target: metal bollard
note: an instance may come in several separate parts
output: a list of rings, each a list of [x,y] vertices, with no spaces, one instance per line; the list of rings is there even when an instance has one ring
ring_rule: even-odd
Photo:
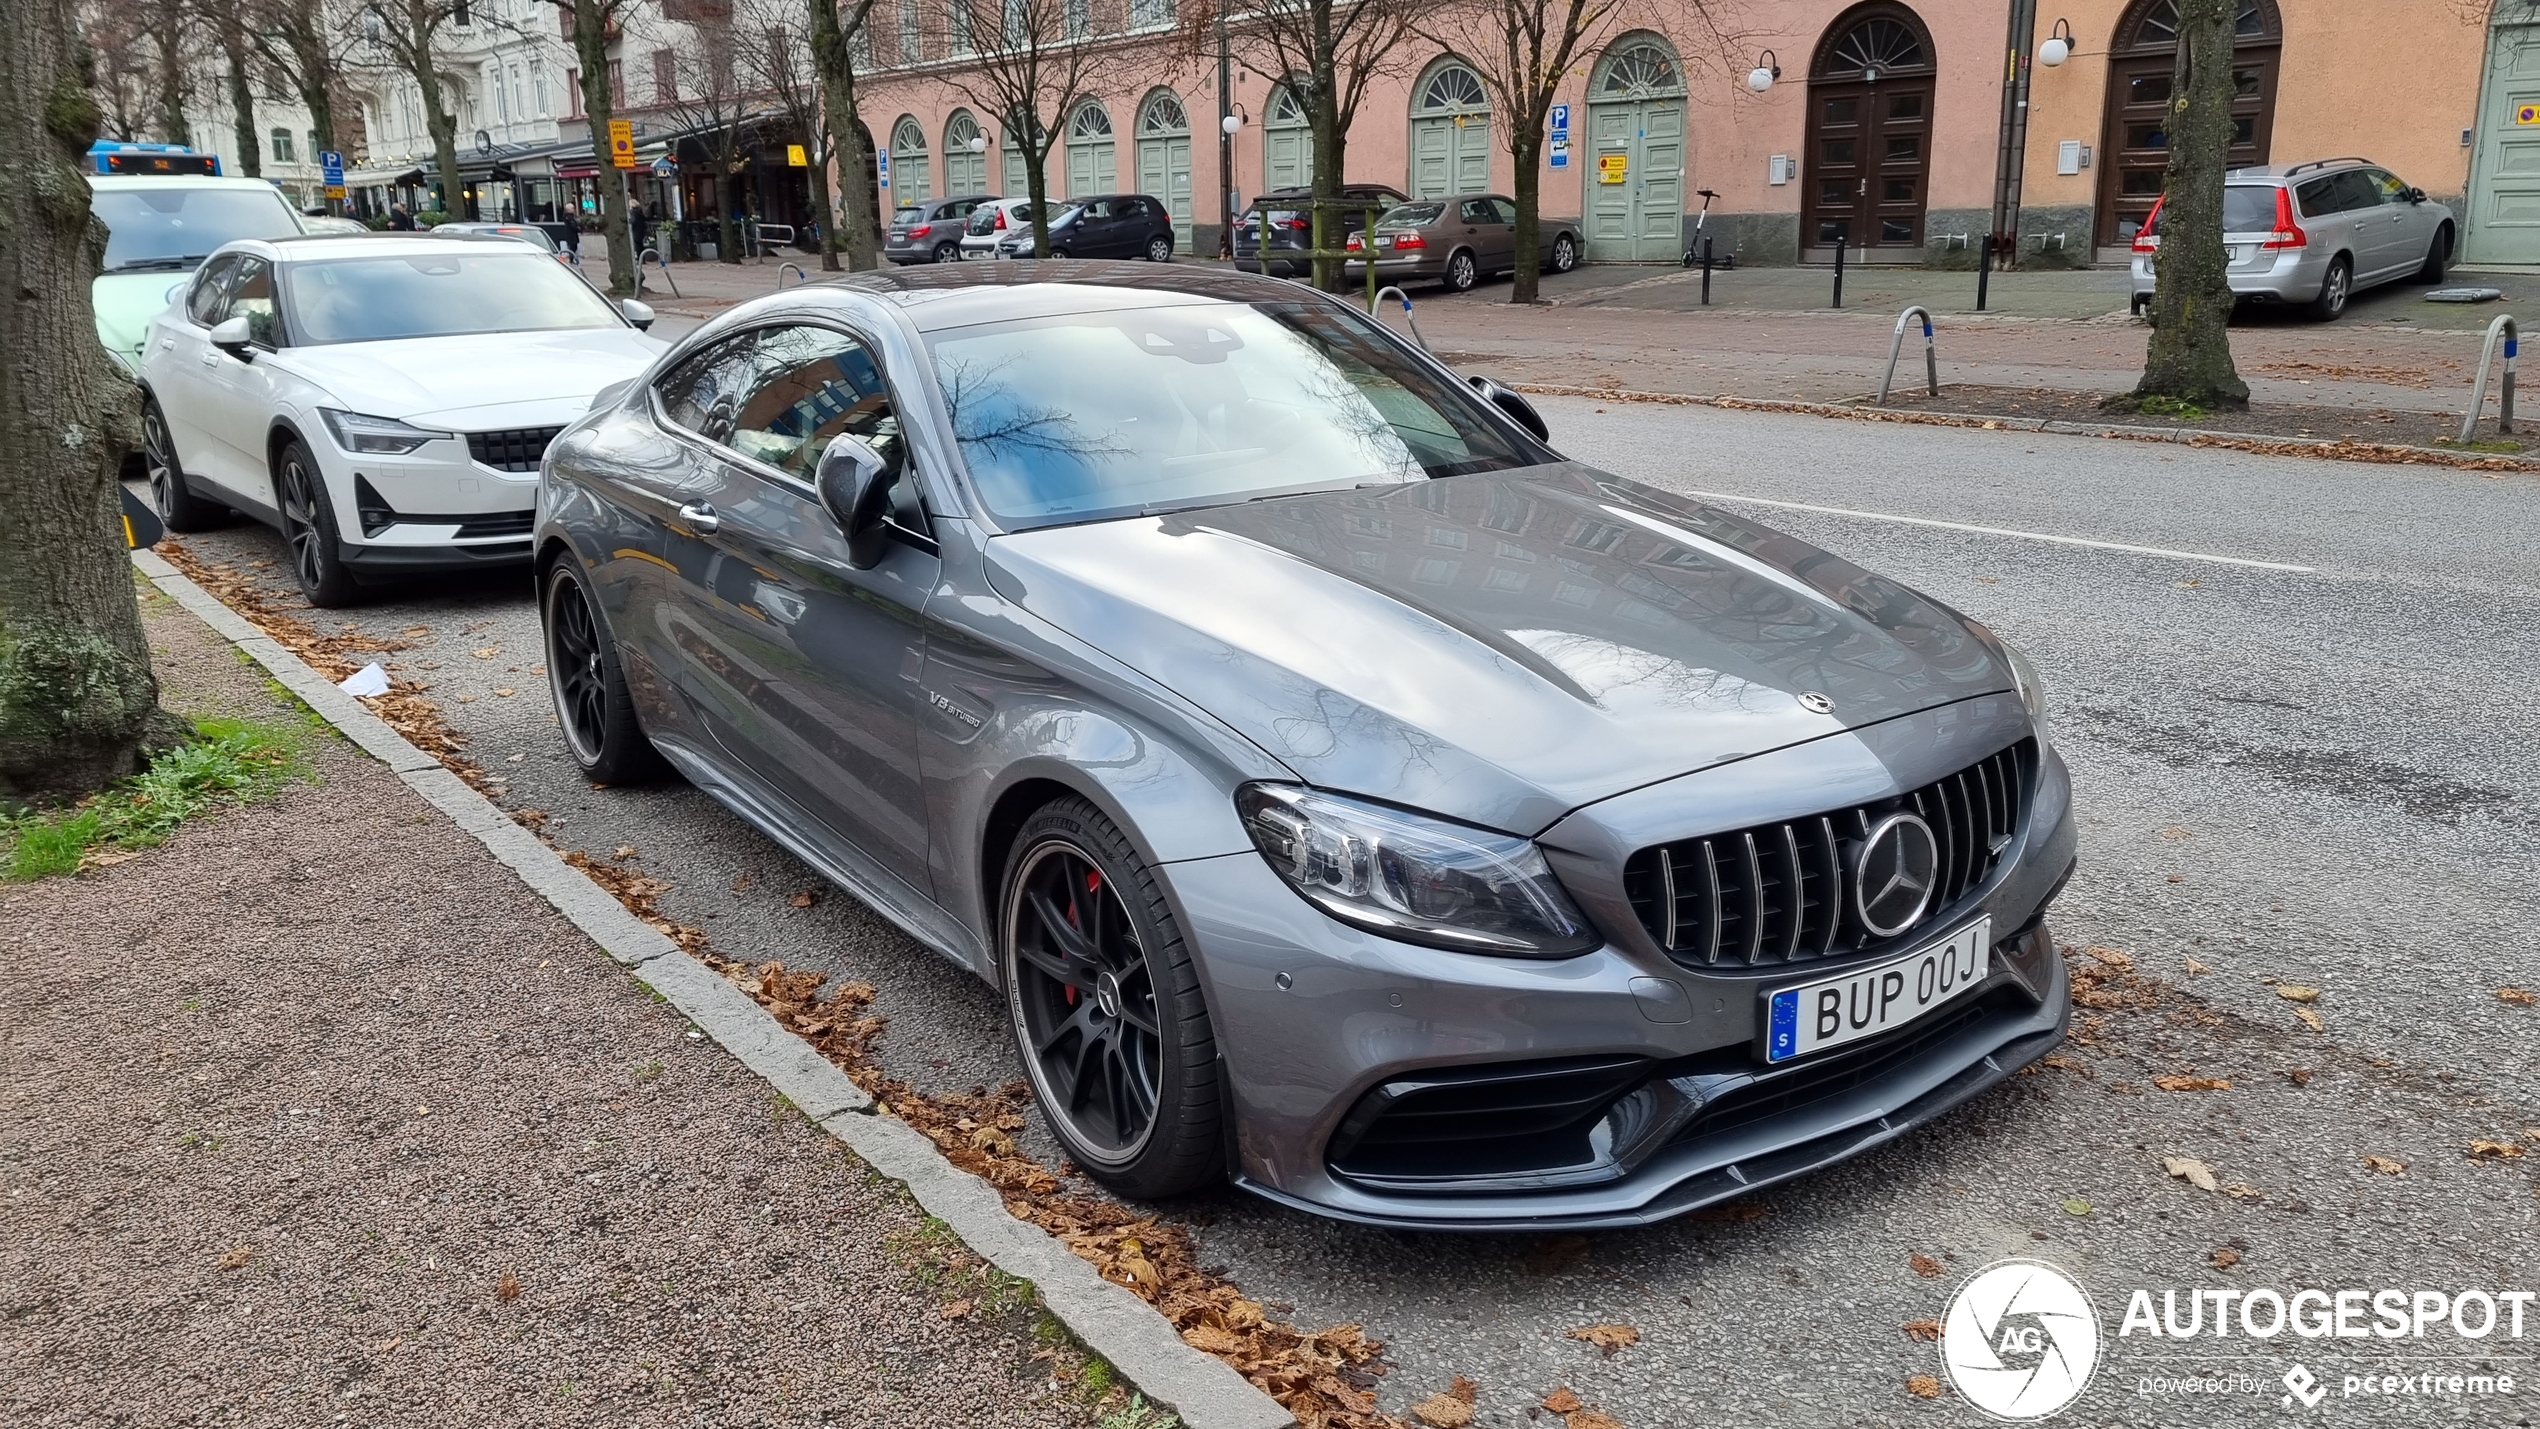
[[[1835,248],[1835,255],[1832,300],[1831,306],[1836,309],[1842,308],[1843,283],[1847,246],[1847,237],[1838,237]]]
[[[666,283],[674,297],[680,296],[666,256],[657,250],[648,248],[639,252],[637,258],[638,280],[639,291],[641,287],[641,274],[644,261],[649,258],[661,269]]]
[[[1405,318],[1416,340],[1425,352],[1430,350],[1424,336],[1418,328],[1413,313],[1411,301],[1406,292],[1398,286],[1387,286],[1374,295],[1370,302],[1370,311],[1372,316],[1377,304],[1388,294],[1400,301]]]
[[[1989,281],[1994,249],[1994,237],[1989,233],[1982,238],[1975,307],[1979,313],[1987,309]]]
[[[786,272],[790,270],[795,274],[798,286],[808,281],[807,272],[799,265],[789,260],[780,265],[776,280],[776,287],[781,290]]]
[[[2479,360],[2468,410],[2458,439],[2465,444],[2474,439],[2476,426],[2483,410],[2490,366],[2501,337],[2503,344],[2503,370],[2497,430],[2501,435],[2513,432],[2513,403],[2518,352],[2518,329],[2511,314],[2500,314],[2489,325]]]
[[[1713,240],[1707,236],[1702,239],[1701,256],[1701,305],[1708,306],[1711,302],[1711,287],[1714,268]]]
[[[1930,395],[1935,398],[1939,397],[1933,323],[1929,310],[1920,305],[1911,305],[1901,313],[1895,325],[1890,358],[1874,404],[1882,407],[1888,398],[1908,323],[1913,317],[1920,316],[1926,351],[1927,384]]]

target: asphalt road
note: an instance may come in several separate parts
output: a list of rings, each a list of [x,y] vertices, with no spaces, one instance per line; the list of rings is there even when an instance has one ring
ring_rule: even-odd
[[[2531,747],[2540,494],[2530,481],[2037,435],[1916,428],[1692,408],[1545,400],[1557,444],[1576,457],[1678,490],[1707,492],[1954,604],[2030,650],[2051,686],[2053,734],[2075,771],[2083,860],[2052,921],[2060,942],[2121,950],[2144,979],[2110,986],[2140,1006],[2097,1012],[2062,1067],[2019,1078],[1908,1139],[1762,1197],[1765,1215],[1579,1238],[1455,1238],[1340,1227],[1228,1193],[1173,1207],[1245,1289],[1311,1323],[1358,1321],[1392,1345],[1382,1404],[1397,1413],[1462,1374],[1478,1383],[1477,1423],[1514,1428],[1559,1384],[1632,1429],[1727,1422],[1795,1426],[1978,1422],[1964,1401],[1910,1392],[1940,1357],[1903,1326],[1937,1318],[1966,1274],[2006,1255],[2042,1257],[2074,1273],[2097,1301],[2107,1350],[2070,1423],[2215,1425],[2295,1417],[2279,1378],[2298,1360],[2333,1387],[2316,1416],[2374,1423],[2529,1424],[2540,1389],[2540,1312],[2522,1340],[2162,1340],[2114,1334],[2135,1289],[2533,1288],[2540,1278],[2539,1130],[2520,1160],[2470,1159],[2473,1137],[2515,1141],[2540,1120],[2531,1073],[2540,1009],[2499,1000],[2496,988],[2540,982],[2528,917],[2540,900],[2532,848],[2540,764]],[[827,968],[877,984],[892,1068],[931,1087],[964,1088],[1017,1075],[994,999],[686,787],[594,789],[573,776],[551,722],[525,581],[397,591],[341,618],[384,636],[422,627],[391,665],[430,683],[516,806],[543,808],[560,844],[627,859],[675,885],[665,909],[707,928],[726,954]],[[2434,1358],[2518,1376],[2516,1398],[2344,1399],[2341,1377]],[[188,542],[287,587],[276,538],[243,523]],[[2184,1397],[2142,1393],[2146,1376],[2246,1374],[2248,1393]],[[1635,1325],[1640,1343],[1608,1358],[1563,1332],[1606,1321]],[[2203,1160],[2224,1189],[2207,1191],[2164,1172],[2164,1155]],[[2151,1078],[2193,1073],[2228,1089],[2164,1092]],[[2307,1006],[2278,996],[2275,982],[2322,989]]]

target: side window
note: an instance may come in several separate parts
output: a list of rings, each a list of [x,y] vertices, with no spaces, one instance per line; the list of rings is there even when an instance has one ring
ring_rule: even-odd
[[[247,320],[251,340],[267,347],[280,346],[280,333],[275,296],[275,275],[271,263],[249,255],[241,259],[234,279],[229,286],[229,300],[223,319],[243,317]]]
[[[2366,178],[2373,186],[2377,203],[2384,205],[2402,205],[2406,203],[2405,193],[2407,187],[2399,178],[2385,170],[2372,168],[2363,171]]]
[[[191,321],[207,327],[218,324],[227,305],[227,289],[229,280],[236,270],[239,260],[236,255],[227,255],[204,264],[197,274],[187,301],[187,312]]]
[[[2297,186],[2295,192],[2303,215],[2307,217],[2321,217],[2338,211],[2339,203],[2334,193],[2336,176],[2324,176],[2306,181]]]
[[[714,344],[690,356],[656,384],[655,391],[663,416],[674,424],[717,443],[730,437],[741,394],[749,379],[751,353],[757,334],[744,332]]]
[[[1495,208],[1488,199],[1465,200],[1461,206],[1461,215],[1464,222],[1474,224],[1494,224],[1499,221]]]
[[[762,329],[755,349],[747,390],[742,394],[728,444],[735,451],[805,482],[812,481],[822,454],[836,436],[853,435],[871,443],[896,469],[903,451],[898,424],[878,362],[859,340],[833,329],[808,325]]]
[[[1102,221],[1111,217],[1113,206],[1110,201],[1098,200],[1083,205],[1082,220],[1088,222]]]
[[[1491,202],[1498,214],[1499,222],[1513,226],[1517,221],[1517,211],[1513,200],[1505,198],[1493,198]]]

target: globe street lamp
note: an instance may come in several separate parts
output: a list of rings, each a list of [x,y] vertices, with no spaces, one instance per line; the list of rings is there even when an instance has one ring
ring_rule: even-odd
[[[2039,47],[2038,62],[2048,67],[2058,67],[2068,59],[2073,49],[2074,40],[2068,21],[2058,18],[2051,34]]]
[[[1751,91],[1761,94],[1769,90],[1781,74],[1775,53],[1768,49],[1759,56],[1756,66],[1747,74],[1746,83]]]

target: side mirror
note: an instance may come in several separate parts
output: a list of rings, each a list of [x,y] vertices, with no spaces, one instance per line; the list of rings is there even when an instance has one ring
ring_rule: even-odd
[[[251,361],[252,336],[248,319],[242,315],[223,320],[209,331],[208,340],[214,347],[241,361]]]
[[[881,561],[888,538],[884,529],[891,483],[884,457],[862,438],[843,434],[831,439],[816,468],[814,483],[819,499],[846,538],[851,567],[866,570]]]
[[[2410,204],[2421,204],[2427,201],[2427,196],[2424,190],[2419,187],[2411,186],[2405,189],[2403,196]]]
[[[1527,399],[1516,391],[1487,377],[1467,376],[1466,380],[1476,392],[1538,438],[1549,442],[1548,425]]]
[[[628,322],[640,331],[649,329],[655,320],[655,312],[649,305],[629,297],[620,301],[619,306],[621,312]]]

